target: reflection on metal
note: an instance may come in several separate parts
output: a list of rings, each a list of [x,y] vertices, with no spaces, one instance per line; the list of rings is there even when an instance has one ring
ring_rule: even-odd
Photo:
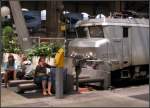
[[[80,27],[84,26],[82,27],[89,26],[94,26],[98,25],[107,26],[128,26],[143,27],[149,27],[149,20],[144,18],[142,19],[133,19],[135,18],[131,19],[126,18],[128,19],[122,19],[108,18],[102,18],[100,19],[93,19],[85,20],[81,20],[76,23],[75,27]]]
[[[79,39],[75,39],[75,40],[70,42],[70,47],[100,47],[102,45],[109,43],[109,40],[107,39],[100,38],[102,39],[98,38],[93,38],[87,39],[83,39],[77,38]]]

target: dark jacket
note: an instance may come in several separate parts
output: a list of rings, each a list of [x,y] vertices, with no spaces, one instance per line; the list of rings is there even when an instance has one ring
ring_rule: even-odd
[[[53,67],[45,63],[44,66],[37,65],[36,69],[35,70],[35,77],[38,76],[43,75],[41,76],[46,76],[47,75],[46,70],[46,68],[51,68]]]

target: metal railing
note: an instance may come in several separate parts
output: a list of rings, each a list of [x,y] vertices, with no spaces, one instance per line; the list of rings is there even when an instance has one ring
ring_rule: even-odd
[[[36,44],[40,45],[41,42],[56,43],[64,44],[65,40],[65,38],[55,38],[41,37],[30,37],[31,41],[32,41],[32,45]]]

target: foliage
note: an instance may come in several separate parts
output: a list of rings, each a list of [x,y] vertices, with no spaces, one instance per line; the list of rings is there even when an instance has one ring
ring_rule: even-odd
[[[9,53],[17,53],[21,52],[21,49],[17,41],[17,36],[15,35],[11,26],[5,26],[3,29],[2,35],[3,33],[3,39],[2,37],[3,41],[3,51]]]
[[[51,54],[51,50],[50,45],[49,45],[46,43],[41,43],[40,45],[36,45],[32,47],[32,48],[28,50],[28,54],[29,58],[32,58],[34,56],[49,56],[49,58]]]
[[[52,44],[43,42],[41,43],[39,44],[41,45],[36,45],[32,47],[32,48],[28,50],[28,56],[30,59],[34,56],[41,56],[50,57],[54,57],[59,48],[61,48],[62,45],[54,43],[50,43]]]
[[[56,54],[59,49],[62,48],[62,45],[58,43],[51,43],[51,57],[55,57]]]

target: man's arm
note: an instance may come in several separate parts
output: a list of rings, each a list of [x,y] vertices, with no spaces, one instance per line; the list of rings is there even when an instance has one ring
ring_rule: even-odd
[[[45,62],[45,66],[48,68],[55,68],[57,66],[52,66],[46,63]]]

